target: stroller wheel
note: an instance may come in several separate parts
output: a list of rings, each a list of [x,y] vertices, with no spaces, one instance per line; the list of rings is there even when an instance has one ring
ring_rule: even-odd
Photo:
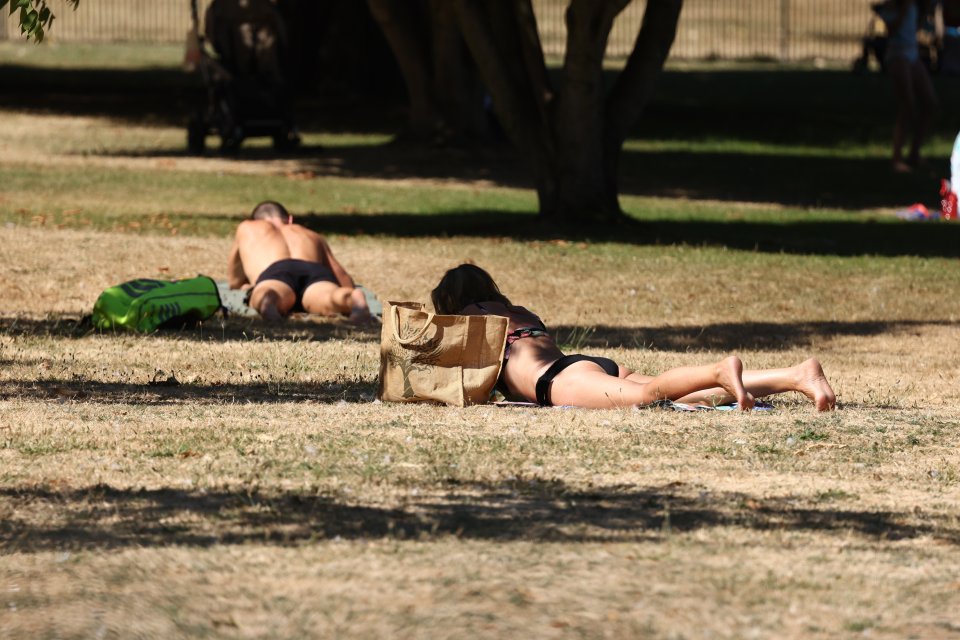
[[[273,146],[275,151],[291,151],[298,148],[301,142],[300,136],[295,132],[297,131],[288,130],[278,133],[273,136]]]
[[[189,122],[187,128],[187,148],[189,153],[195,155],[199,155],[203,153],[205,149],[207,128],[205,124],[201,119],[194,117]]]
[[[222,133],[220,151],[225,154],[234,154],[238,153],[243,140],[242,130],[238,127],[234,127],[229,133]]]
[[[240,145],[240,141],[233,137],[230,137],[222,139],[220,149],[221,153],[232,155],[239,152]]]

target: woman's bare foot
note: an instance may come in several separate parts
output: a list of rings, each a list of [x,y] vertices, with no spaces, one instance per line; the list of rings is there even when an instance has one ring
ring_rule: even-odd
[[[754,397],[744,389],[742,378],[743,364],[739,357],[735,356],[730,356],[717,364],[717,383],[737,401],[740,410],[747,411],[751,410],[754,405]]]
[[[815,358],[811,358],[797,365],[797,389],[812,400],[818,411],[827,411],[836,408],[836,399],[835,394],[827,380],[819,361]]]

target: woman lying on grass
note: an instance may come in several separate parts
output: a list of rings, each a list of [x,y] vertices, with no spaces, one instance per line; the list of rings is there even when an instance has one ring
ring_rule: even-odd
[[[691,404],[712,406],[736,401],[742,410],[752,409],[755,398],[788,391],[798,391],[807,396],[820,412],[835,408],[835,396],[818,361],[812,358],[789,368],[744,371],[741,360],[734,355],[714,364],[674,368],[654,377],[630,371],[607,358],[563,354],[538,316],[523,307],[513,305],[485,270],[470,264],[463,264],[447,272],[431,295],[435,310],[440,314],[493,315],[509,318],[509,332],[498,386],[506,395],[517,396],[544,406],[563,405],[591,408],[607,408],[644,405],[665,399]]]

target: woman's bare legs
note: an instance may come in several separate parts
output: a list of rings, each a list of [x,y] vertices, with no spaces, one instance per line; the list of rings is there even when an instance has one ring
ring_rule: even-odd
[[[819,362],[816,358],[811,358],[799,364],[788,368],[743,371],[742,375],[743,385],[748,392],[757,398],[788,391],[796,391],[802,393],[812,401],[818,411],[826,411],[835,408],[836,398]],[[698,391],[677,399],[680,402],[692,404],[726,403],[733,399],[722,387]]]
[[[719,396],[735,398],[745,411],[753,407],[753,398],[744,387],[742,380],[742,362],[734,355],[712,365],[682,367],[676,368],[642,382],[627,377],[619,378],[607,375],[598,365],[590,362],[576,362],[554,378],[551,389],[551,398],[554,405],[569,405],[590,408],[605,408],[644,405],[663,399],[675,400],[703,390],[720,389]]]

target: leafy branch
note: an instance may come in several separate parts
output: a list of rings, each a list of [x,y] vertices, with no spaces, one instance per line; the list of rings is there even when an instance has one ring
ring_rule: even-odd
[[[55,17],[47,4],[46,0],[0,0],[0,12],[9,3],[9,16],[19,11],[19,20],[21,32],[28,39],[34,38],[37,43],[42,42],[46,30],[50,29]],[[79,0],[63,0],[73,6],[74,11],[78,6]]]

